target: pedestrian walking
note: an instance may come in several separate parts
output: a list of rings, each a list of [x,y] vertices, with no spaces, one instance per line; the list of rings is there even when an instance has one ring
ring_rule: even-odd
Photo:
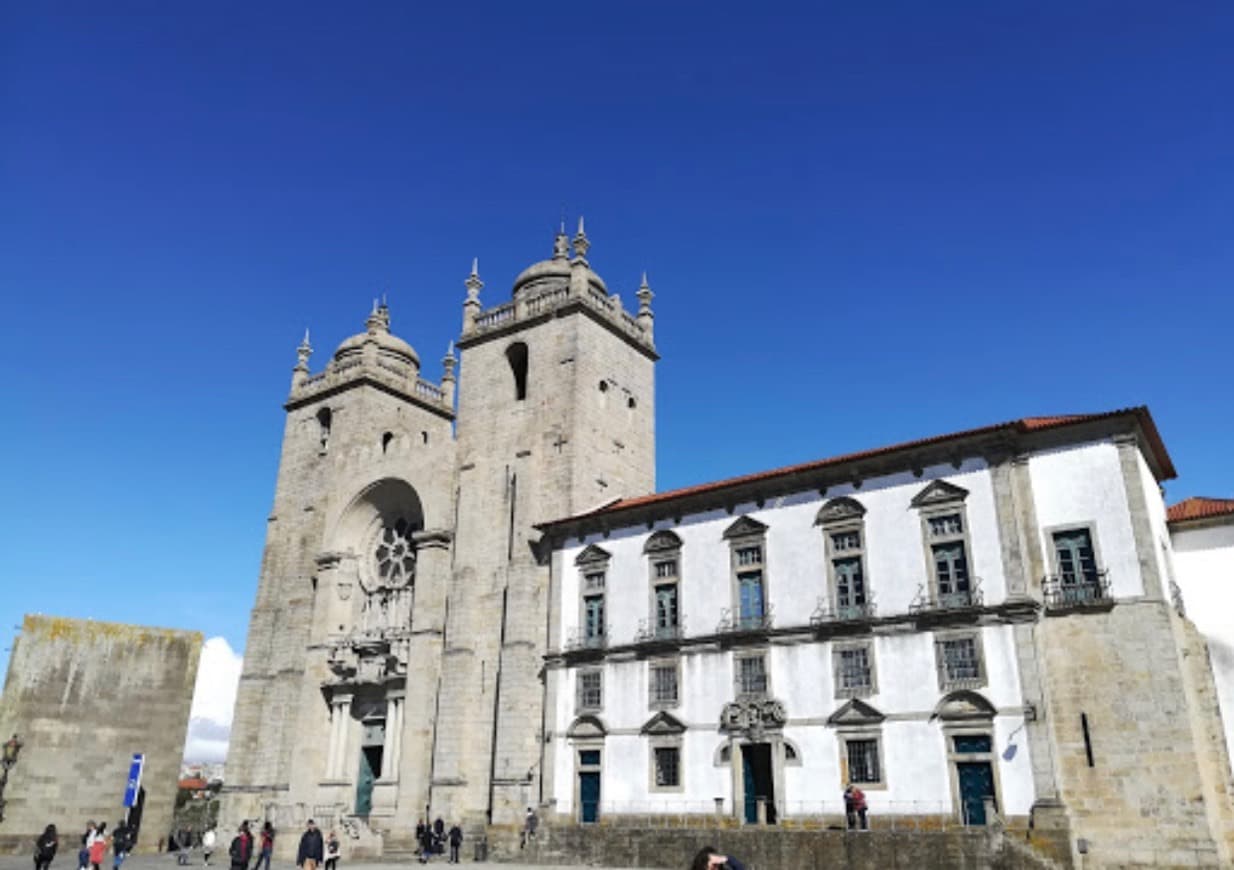
[[[95,870],[100,870],[101,865],[104,861],[108,844],[108,838],[106,832],[106,823],[99,823],[98,827],[95,831],[88,845],[90,866]]]
[[[96,827],[94,821],[89,821],[85,831],[82,835],[81,840],[81,845],[78,855],[78,866],[79,870],[88,870],[89,860],[89,847],[93,840],[94,835],[96,831]]]
[[[415,831],[416,852],[417,856],[420,854],[427,827],[426,821],[418,819]]]
[[[210,859],[215,849],[217,836],[214,826],[210,826],[202,835],[203,865],[207,867],[210,867]]]
[[[421,864],[428,863],[433,854],[433,834],[431,826],[425,824],[421,832],[419,859]]]
[[[35,870],[49,870],[50,866],[58,847],[58,839],[57,830],[55,824],[49,824],[35,842],[34,860]]]
[[[520,844],[520,848],[524,848],[531,841],[535,839],[538,826],[538,817],[533,808],[528,807],[525,815],[522,836]]]
[[[446,831],[444,822],[442,818],[438,817],[433,824],[433,848],[434,854],[444,854],[445,850],[445,837]]]
[[[114,829],[112,836],[113,870],[120,870],[122,864],[132,848],[135,837],[132,829],[124,820],[120,820]]]
[[[745,865],[739,860],[731,856],[719,853],[714,847],[706,846],[696,854],[690,866],[690,870],[745,870]]]
[[[449,863],[456,864],[460,863],[459,854],[463,838],[463,833],[459,825],[456,823],[449,829],[448,836],[450,851]]]
[[[340,855],[341,849],[341,845],[336,833],[333,829],[327,837],[325,845],[325,870],[336,870]]]
[[[304,870],[315,870],[322,861],[324,856],[324,849],[322,836],[313,819],[308,819],[306,829],[301,837],[298,850],[296,864]]]
[[[271,822],[267,821],[263,824],[260,834],[259,847],[259,856],[253,870],[261,870],[264,861],[265,870],[270,870],[270,865],[275,835],[275,831]]]
[[[844,795],[847,823],[848,830],[868,830],[867,805],[864,793],[858,788],[849,783],[845,788]]]

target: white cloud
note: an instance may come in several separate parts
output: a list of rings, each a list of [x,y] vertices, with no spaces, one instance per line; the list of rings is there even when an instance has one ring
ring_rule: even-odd
[[[222,762],[226,756],[238,684],[243,662],[242,655],[234,651],[223,636],[207,639],[203,646],[191,709],[188,735],[184,756],[188,762]]]

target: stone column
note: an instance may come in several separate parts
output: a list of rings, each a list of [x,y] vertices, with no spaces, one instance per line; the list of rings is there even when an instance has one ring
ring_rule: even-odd
[[[330,740],[327,769],[327,778],[331,780],[341,779],[345,756],[347,732],[347,721],[350,716],[350,710],[352,698],[350,695],[336,695],[332,700],[332,712]]]
[[[387,699],[387,713],[385,727],[383,751],[383,767],[382,780],[399,781],[399,766],[401,751],[401,736],[403,713],[403,696],[391,694]]]

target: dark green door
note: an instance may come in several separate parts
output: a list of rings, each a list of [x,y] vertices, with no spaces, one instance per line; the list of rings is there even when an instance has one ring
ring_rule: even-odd
[[[957,762],[957,772],[964,824],[983,827],[986,823],[985,800],[994,797],[994,784],[992,768],[990,762]]]
[[[361,752],[357,786],[355,810],[356,816],[367,817],[371,812],[373,786],[375,777],[374,764],[380,766],[380,757],[373,758],[374,754],[382,752],[380,747],[365,747]]]
[[[770,744],[760,743],[741,746],[743,771],[744,813],[745,822],[749,824],[757,823],[758,799],[762,798],[765,802],[768,823],[775,823],[774,791],[772,777]]]
[[[580,820],[586,824],[598,821],[598,810],[600,798],[600,788],[601,784],[600,773],[596,771],[584,771],[579,774],[580,813]]]

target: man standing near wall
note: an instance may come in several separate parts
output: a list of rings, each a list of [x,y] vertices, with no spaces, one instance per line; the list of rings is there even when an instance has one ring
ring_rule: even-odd
[[[306,870],[316,870],[323,859],[323,842],[322,837],[313,820],[309,818],[305,832],[302,835],[299,846],[296,865]]]

